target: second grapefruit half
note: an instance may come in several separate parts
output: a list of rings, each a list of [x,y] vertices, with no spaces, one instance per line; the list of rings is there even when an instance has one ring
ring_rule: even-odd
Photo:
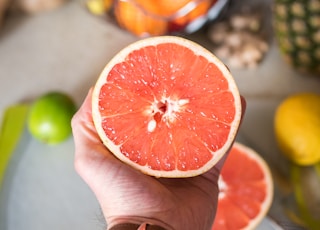
[[[110,151],[122,161],[147,174],[158,177],[189,177],[201,174],[213,167],[227,151],[233,142],[238,129],[241,117],[241,99],[235,82],[226,66],[209,51],[197,44],[184,38],[172,36],[160,36],[144,39],[136,42],[123,49],[107,64],[94,87],[92,103],[92,111],[94,123],[101,140]]]
[[[273,198],[273,181],[271,172],[268,165],[262,157],[255,151],[247,146],[237,142],[235,142],[231,149],[227,159],[221,171],[218,183],[220,192],[219,192],[217,212],[216,215],[212,230],[237,230],[241,229],[246,230],[254,230],[266,215],[271,205]]]

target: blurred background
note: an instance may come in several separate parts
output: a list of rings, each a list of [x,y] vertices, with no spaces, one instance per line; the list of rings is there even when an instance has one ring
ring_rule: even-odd
[[[295,49],[294,53],[287,52],[288,47],[303,46],[306,42],[304,36],[294,39],[298,44],[289,44],[283,37],[288,37],[288,26],[296,25],[299,33],[300,24],[291,17],[291,21],[281,21],[281,13],[300,12],[305,10],[297,5],[291,8],[281,5],[279,12],[274,9],[283,2],[300,3],[302,1],[250,0],[238,1],[234,0],[194,1],[184,1],[182,6],[175,5],[174,1],[163,1],[163,6],[148,5],[146,1],[136,1],[140,4],[132,4],[132,1],[86,0],[0,0],[0,90],[1,94],[0,107],[0,120],[8,106],[19,103],[29,103],[45,93],[52,91],[59,91],[70,95],[79,107],[91,86],[93,86],[103,68],[114,55],[127,45],[143,37],[170,34],[188,38],[199,43],[214,53],[226,63],[238,84],[240,92],[247,100],[247,113],[240,130],[238,140],[257,150],[267,161],[274,172],[276,186],[274,203],[268,215],[285,229],[303,229],[299,215],[289,211],[294,209],[290,199],[292,192],[289,181],[288,161],[280,154],[274,137],[273,122],[275,109],[284,98],[295,93],[304,92],[320,93],[320,49],[319,45],[320,33],[319,1],[308,0],[316,13],[304,14],[303,20],[314,23],[316,29],[312,32],[307,33],[307,37],[313,36],[318,43],[302,51]],[[103,229],[104,223],[97,203],[92,193],[75,172],[73,168],[73,155],[74,149],[72,137],[58,145],[50,146],[37,142],[25,129],[7,164],[0,193],[0,229],[6,230],[27,229]],[[274,229],[265,225],[259,229]]]

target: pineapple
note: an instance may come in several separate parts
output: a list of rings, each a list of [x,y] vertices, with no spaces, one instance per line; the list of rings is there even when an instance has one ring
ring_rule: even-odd
[[[288,63],[299,71],[312,73],[320,77],[320,0],[275,0],[274,13],[274,27],[277,39],[281,52]]]

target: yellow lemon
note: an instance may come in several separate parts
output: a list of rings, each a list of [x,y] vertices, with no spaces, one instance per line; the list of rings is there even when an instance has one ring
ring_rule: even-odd
[[[292,95],[285,99],[278,107],[275,114],[274,122],[275,134],[279,147],[283,154],[298,165],[310,165],[320,161],[320,95],[313,93],[301,93]]]

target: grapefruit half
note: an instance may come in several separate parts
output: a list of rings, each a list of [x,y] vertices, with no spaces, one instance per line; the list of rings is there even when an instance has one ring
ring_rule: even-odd
[[[273,198],[273,179],[269,167],[262,157],[252,149],[242,144],[235,142],[222,169],[218,182],[220,190],[218,200],[218,204],[216,216],[212,230],[224,230],[255,229],[265,216],[270,208]]]
[[[235,82],[226,66],[209,51],[197,44],[184,38],[172,36],[161,36],[143,39],[132,44],[120,51],[106,66],[99,77],[93,90],[92,105],[93,120],[98,133],[105,146],[117,157],[124,162],[145,173],[157,177],[191,177],[204,173],[216,164],[227,151],[233,142],[238,129],[241,116],[241,99]]]

